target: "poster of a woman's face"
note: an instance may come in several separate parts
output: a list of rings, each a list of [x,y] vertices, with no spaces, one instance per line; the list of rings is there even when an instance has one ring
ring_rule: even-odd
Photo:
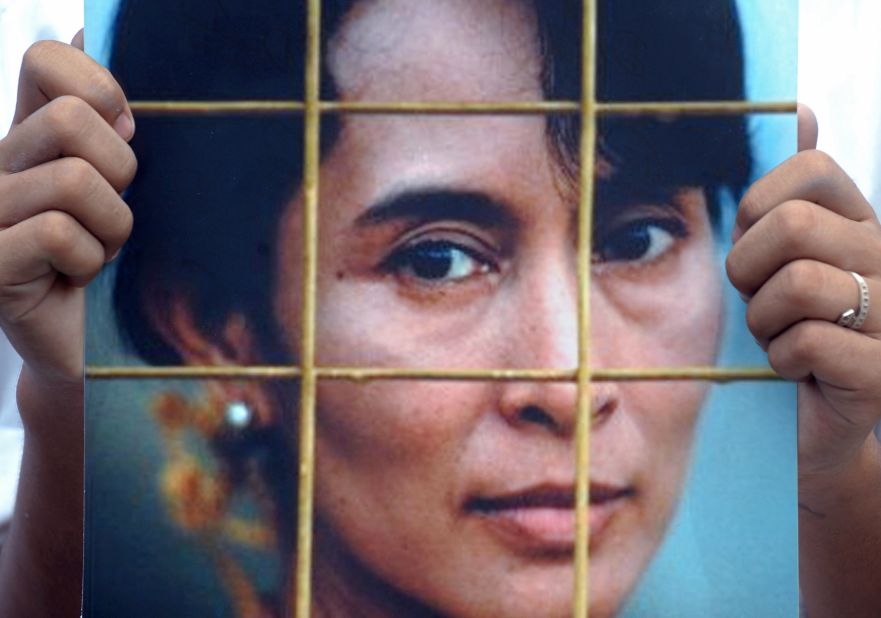
[[[140,107],[134,146],[141,170],[127,196],[136,220],[131,243],[90,291],[87,361],[91,366],[298,366],[303,345],[304,203],[303,110],[252,104],[303,100],[306,5],[300,0],[231,1],[93,0],[87,3],[87,49],[105,62]],[[324,113],[320,125],[315,364],[341,368],[573,371],[579,364],[578,226],[581,118],[575,107],[541,113]],[[388,378],[368,381],[324,379],[317,384],[312,599],[314,616],[558,617],[572,613],[574,578],[577,386],[572,379],[439,380]],[[88,383],[86,615],[292,616],[297,545],[299,384],[293,379],[97,380]],[[596,381],[590,387],[589,616],[792,616],[797,612],[794,391],[766,382]],[[767,363],[744,327],[743,304],[725,280],[723,262],[738,198],[747,185],[795,150],[795,119],[776,114],[639,115],[606,113],[598,116],[590,286],[590,363],[596,369],[762,366]],[[582,90],[582,2],[571,0],[338,0],[322,2],[321,98],[335,103],[530,103],[579,100]],[[601,102],[786,101],[794,99],[795,0],[606,0],[598,2],[596,72]],[[253,102],[245,111],[159,110],[168,102]]]

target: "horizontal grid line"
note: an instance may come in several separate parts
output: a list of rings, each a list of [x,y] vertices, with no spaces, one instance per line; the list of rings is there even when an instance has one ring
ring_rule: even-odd
[[[416,369],[337,367],[314,367],[316,378],[326,380],[363,382],[382,380],[512,381],[559,382],[577,382],[577,369]],[[301,376],[301,368],[293,366],[273,366],[225,367],[203,366],[171,367],[121,367],[91,366],[86,369],[86,377],[91,380],[212,379],[273,380],[296,379]],[[719,367],[695,366],[688,367],[618,368],[592,369],[590,377],[591,382],[663,381],[707,381],[719,383],[741,381],[777,381],[783,379],[768,367]]]
[[[409,102],[323,101],[318,104],[320,114],[375,114],[428,115],[432,114],[455,115],[485,115],[578,114],[581,110],[579,101],[491,102]],[[593,108],[597,115],[616,116],[789,114],[796,113],[797,102],[787,101],[753,102],[747,101],[684,101],[680,102],[597,102]],[[306,107],[302,101],[270,100],[241,100],[237,101],[134,101],[129,104],[134,114],[145,115],[280,114],[303,113]]]

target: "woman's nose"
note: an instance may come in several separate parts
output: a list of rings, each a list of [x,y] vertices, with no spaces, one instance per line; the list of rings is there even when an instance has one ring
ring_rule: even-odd
[[[579,338],[577,282],[574,273],[561,272],[550,275],[546,272],[544,278],[524,284],[522,302],[512,325],[509,351],[512,355],[510,366],[534,369],[576,369],[578,365]],[[560,435],[569,437],[573,433],[577,417],[578,395],[577,384],[571,381],[544,381],[540,382],[511,382],[504,386],[500,405],[502,414],[509,423],[522,427],[542,427]],[[616,386],[608,384],[593,384],[590,393],[592,416],[595,423],[609,416],[617,407]]]
[[[522,275],[516,287],[515,297],[510,304],[506,316],[508,323],[505,329],[507,341],[506,348],[509,366],[520,368],[553,369],[571,369],[577,367],[579,346],[577,281],[571,269],[555,262]]]
[[[578,416],[578,390],[576,382],[512,382],[504,385],[500,403],[501,414],[509,424],[520,429],[539,428],[558,436],[569,438],[573,437]],[[590,385],[590,409],[592,426],[596,427],[610,417],[618,407],[618,390],[615,385],[606,383],[595,383]]]

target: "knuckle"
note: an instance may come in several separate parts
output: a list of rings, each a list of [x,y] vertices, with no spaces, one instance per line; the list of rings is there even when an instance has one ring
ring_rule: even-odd
[[[798,359],[800,363],[810,365],[819,358],[822,353],[822,335],[821,330],[815,322],[806,321],[793,326],[788,338],[789,349],[789,353],[793,359]]]
[[[839,173],[840,168],[835,160],[828,153],[818,150],[810,150],[799,153],[799,163],[803,168],[805,173],[815,182],[820,182],[825,179],[835,176]]]
[[[102,269],[105,263],[105,253],[102,246],[99,244],[92,246],[92,250],[87,253],[83,259],[82,268],[82,272],[89,280],[95,277]]]
[[[729,279],[736,286],[737,265],[733,251],[729,252],[725,260],[725,267],[726,273]]]
[[[72,252],[77,244],[78,234],[77,225],[72,217],[60,211],[50,211],[45,213],[38,229],[40,243],[50,255],[66,255]]]
[[[793,379],[797,377],[792,372],[789,350],[778,341],[775,340],[770,343],[767,353],[769,365],[774,371],[784,378],[789,379]]]
[[[120,190],[124,190],[134,180],[138,167],[138,161],[131,148],[128,148],[125,157],[121,160],[119,169],[120,179]]]
[[[768,350],[768,357],[769,363],[773,369],[786,379],[799,380],[806,378],[825,352],[824,329],[825,324],[814,321],[803,321],[793,326],[783,334],[771,341]]]
[[[780,272],[781,285],[780,290],[780,300],[787,305],[803,305],[809,303],[814,296],[816,289],[824,289],[825,270],[817,263],[810,260],[796,260],[785,265]]]
[[[58,43],[53,41],[44,40],[36,42],[30,45],[24,54],[22,62],[22,69],[27,72],[32,72],[45,64],[53,54]]]
[[[745,289],[746,283],[744,270],[741,265],[741,261],[738,257],[737,247],[731,250],[726,258],[725,263],[726,273],[732,285],[741,292],[747,291]]]
[[[125,100],[119,87],[116,81],[108,70],[103,67],[99,70],[94,71],[91,77],[89,85],[89,91],[97,105],[115,117],[124,110]]]
[[[776,240],[781,246],[792,251],[796,251],[800,248],[809,245],[819,223],[817,213],[807,202],[791,201],[782,204],[774,209],[772,223]]]
[[[84,251],[78,256],[76,264],[67,268],[68,272],[64,273],[70,277],[70,283],[77,287],[84,287],[90,283],[100,272],[104,264],[104,253],[96,250]]]
[[[740,226],[744,230],[749,228],[754,222],[760,218],[762,209],[761,192],[757,186],[753,186],[744,194],[739,203],[736,218],[736,224]]]
[[[782,347],[778,341],[772,341],[768,348],[767,354],[769,365],[774,371],[782,376],[786,377],[785,364]]]
[[[82,159],[74,157],[68,157],[60,161],[55,167],[54,182],[64,202],[69,203],[93,195],[98,188],[98,177],[97,172],[89,163]]]
[[[865,248],[865,255],[872,256],[873,263],[878,263],[881,258],[881,226],[878,221],[877,216],[859,223],[857,228],[859,235],[853,239],[858,245]]]
[[[49,103],[45,109],[45,120],[51,133],[60,141],[67,142],[77,139],[89,126],[91,118],[89,107],[83,100],[73,96],[66,95],[58,98]]]
[[[114,209],[114,221],[111,242],[114,246],[123,244],[128,238],[132,231],[134,219],[130,208],[120,199],[118,204]]]
[[[759,311],[755,302],[751,302],[747,305],[746,316],[746,321],[749,331],[757,338],[762,338],[764,330],[764,322],[761,318]]]

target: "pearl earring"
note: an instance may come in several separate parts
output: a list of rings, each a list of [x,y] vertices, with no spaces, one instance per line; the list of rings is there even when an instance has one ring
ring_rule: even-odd
[[[254,414],[252,408],[242,401],[233,401],[226,403],[225,408],[224,417],[225,423],[229,426],[240,430],[245,428],[252,422]]]

